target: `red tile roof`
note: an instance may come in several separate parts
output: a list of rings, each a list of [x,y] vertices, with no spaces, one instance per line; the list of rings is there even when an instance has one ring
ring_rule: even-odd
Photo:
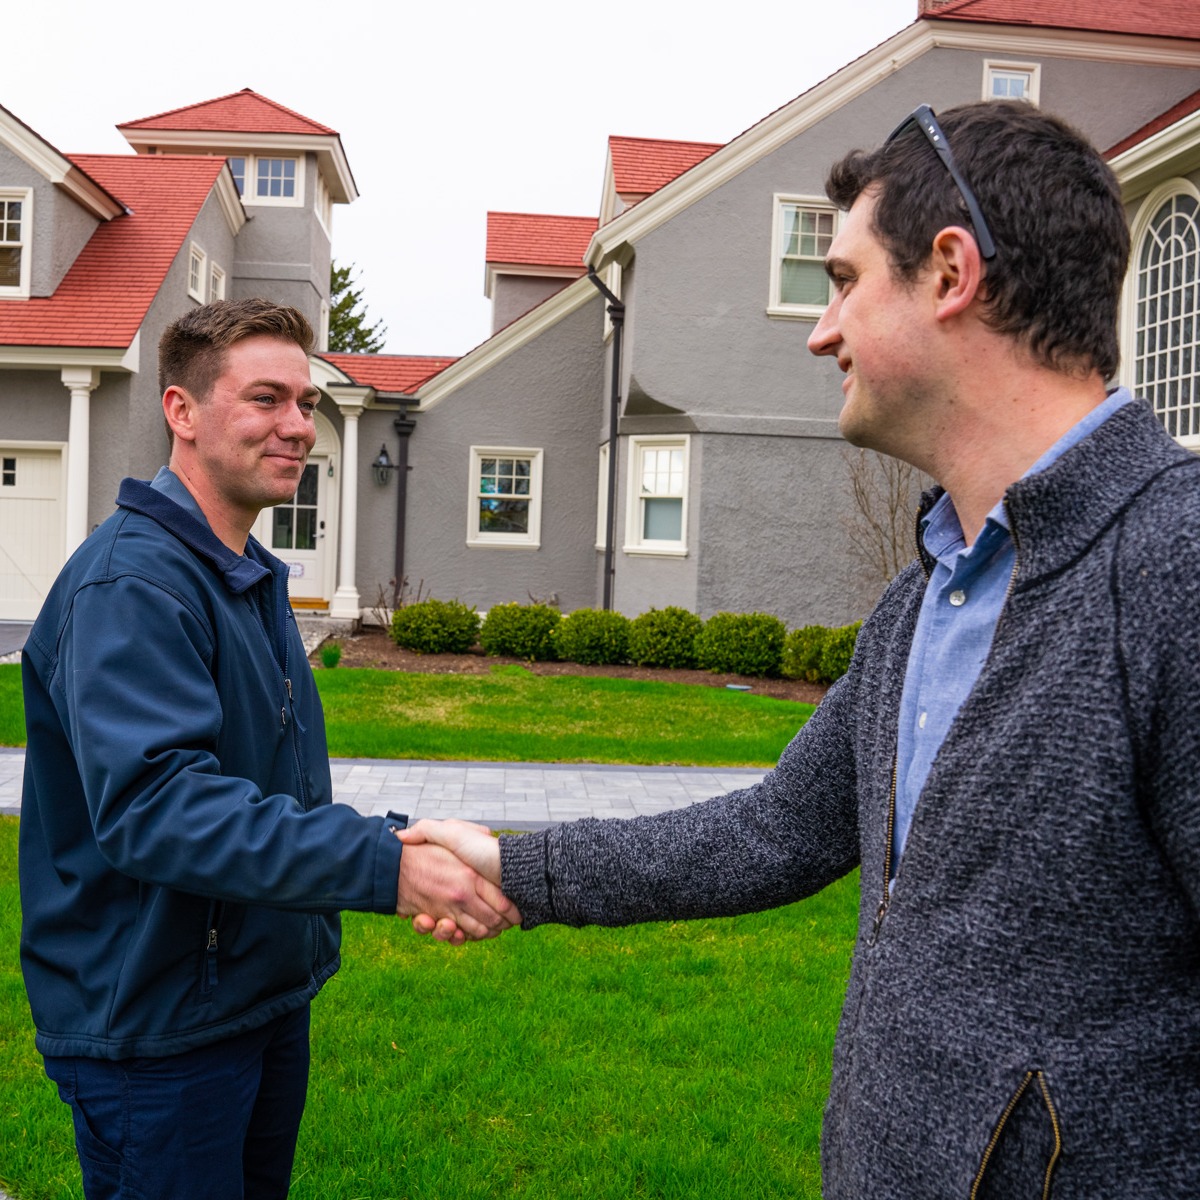
[[[575,268],[581,276],[585,270],[583,259],[590,241],[598,226],[597,218],[495,212],[488,212],[486,258],[487,263],[564,267]]]
[[[1180,120],[1200,110],[1200,91],[1199,89],[1122,140],[1105,152],[1105,157],[1113,158]]]
[[[257,134],[300,134],[338,136],[335,131],[273,101],[245,87],[241,91],[119,125],[120,130],[132,129],[173,131],[230,132]]]
[[[411,356],[325,352],[318,356],[340,370],[358,384],[374,387],[377,391],[406,394],[413,394],[419,386],[458,360],[452,357]]]
[[[1182,38],[1200,38],[1200,5],[1194,0],[1076,0],[920,0],[920,18],[949,19]]]
[[[609,136],[609,151],[612,162],[615,189],[619,195],[648,195],[722,148],[720,144]]]
[[[204,156],[71,155],[70,160],[130,209],[129,214],[100,224],[51,297],[0,302],[0,345],[61,346],[103,348],[126,347],[131,343],[225,163],[224,159]]]

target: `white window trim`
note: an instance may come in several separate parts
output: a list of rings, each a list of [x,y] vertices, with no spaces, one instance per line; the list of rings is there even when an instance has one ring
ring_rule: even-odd
[[[1029,75],[1029,87],[1025,98],[1035,106],[1040,105],[1040,83],[1041,63],[1036,63],[989,59],[984,59],[983,66],[982,99],[986,101],[996,99],[992,94],[991,84],[994,74],[1019,73]]]
[[[19,283],[14,287],[0,287],[0,299],[28,299],[31,294],[31,274],[33,251],[33,191],[29,188],[7,188],[0,188],[0,200],[19,200],[22,204],[21,266]]]
[[[327,184],[318,169],[315,179],[315,190],[314,209],[318,222],[327,235],[332,239],[333,200]]]
[[[331,313],[329,301],[322,299],[320,303],[319,330],[319,343],[321,352],[327,352],[329,347],[329,337],[331,318]]]
[[[629,439],[629,469],[626,502],[625,543],[622,549],[625,554],[637,556],[684,557],[688,554],[687,538],[688,532],[690,480],[690,434],[670,436],[634,436]],[[681,510],[681,537],[679,541],[659,541],[642,538],[642,515],[640,489],[642,451],[646,449],[682,449],[684,483]]]
[[[193,242],[189,248],[186,283],[188,295],[203,305],[206,301],[206,289],[208,281],[208,274],[207,270],[208,260],[207,253],[197,244]],[[193,285],[193,273],[197,282]]]
[[[242,202],[246,205],[285,207],[300,207],[304,206],[306,156],[301,154],[274,153],[276,154],[246,155],[246,180]],[[291,197],[282,197],[261,196],[257,194],[259,160],[293,160],[296,164],[295,185],[295,195]],[[250,195],[251,188],[255,194]]]
[[[222,300],[226,298],[226,274],[223,268],[214,261],[210,264],[209,279],[209,299],[214,300]]]
[[[768,304],[766,310],[769,317],[786,319],[819,320],[827,307],[827,303],[818,305],[786,304],[780,302],[780,269],[782,256],[780,212],[783,205],[797,205],[831,211],[834,215],[834,233],[836,237],[841,221],[841,212],[824,196],[819,196],[775,193],[772,200],[771,217],[771,254]]]
[[[486,446],[472,445],[470,449],[469,499],[467,517],[467,546],[475,548],[540,549],[540,520],[541,516],[543,452],[542,448]],[[479,530],[478,507],[480,492],[481,463],[484,458],[526,458],[531,459],[529,505],[529,532],[524,535],[508,533],[483,533]]]
[[[1173,196],[1180,194],[1188,195],[1200,203],[1200,191],[1188,178],[1176,177],[1161,184],[1143,198],[1130,224],[1131,242],[1130,260],[1123,288],[1119,326],[1121,363],[1117,381],[1136,394],[1138,265],[1141,247],[1153,219],[1164,203]],[[1175,438],[1179,444],[1196,451],[1200,451],[1200,434]]]
[[[599,449],[596,538],[595,549],[603,551],[606,547],[608,516],[608,479],[609,445],[606,441]]]

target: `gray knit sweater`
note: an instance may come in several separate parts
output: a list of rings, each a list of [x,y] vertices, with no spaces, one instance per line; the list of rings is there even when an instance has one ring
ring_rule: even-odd
[[[984,670],[949,731],[922,793],[889,904],[885,906],[899,696],[929,564],[913,563],[891,586],[862,630],[854,662],[760,785],[684,809],[629,821],[584,820],[535,835],[502,838],[503,888],[522,910],[525,929],[546,922],[612,924],[745,913],[801,899],[862,864],[859,934],[836,1045],[823,1142],[823,1189],[832,1199],[1053,1196],[1058,1200],[1200,1196],[1200,461],[1170,441],[1145,404],[1133,402],[1045,471],[1012,486],[1005,499],[1017,548],[1017,573]]]

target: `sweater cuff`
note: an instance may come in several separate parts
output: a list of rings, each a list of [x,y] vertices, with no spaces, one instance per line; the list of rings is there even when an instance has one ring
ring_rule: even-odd
[[[547,865],[547,831],[513,835],[503,834],[499,836],[501,864],[501,890],[518,908],[522,917],[521,928],[528,929],[554,920]]]

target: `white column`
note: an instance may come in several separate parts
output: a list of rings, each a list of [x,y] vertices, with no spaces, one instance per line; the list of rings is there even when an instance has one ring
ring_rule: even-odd
[[[81,544],[88,534],[88,507],[90,452],[90,394],[99,383],[100,372],[92,367],[62,368],[61,375],[63,384],[69,389],[71,396],[67,455],[65,551],[68,556]]]
[[[357,482],[359,473],[358,424],[364,406],[361,399],[348,400],[335,396],[343,419],[339,546],[337,585],[329,610],[331,617],[358,620],[361,615],[360,597],[355,580],[355,571],[357,547]]]

